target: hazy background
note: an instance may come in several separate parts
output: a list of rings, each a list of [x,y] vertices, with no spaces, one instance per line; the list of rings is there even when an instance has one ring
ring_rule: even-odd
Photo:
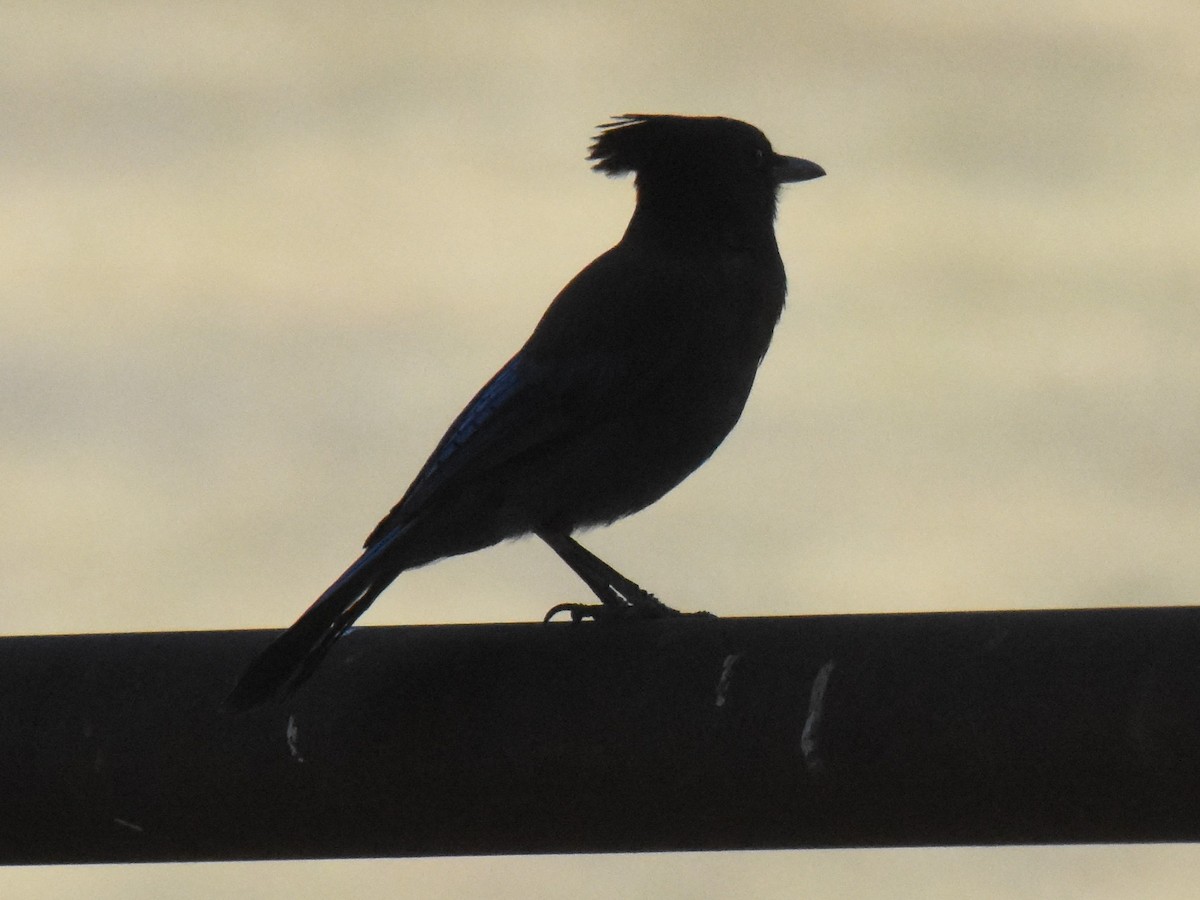
[[[457,410],[522,341],[549,300],[576,270],[618,239],[633,204],[632,185],[590,174],[583,157],[595,125],[623,111],[725,114],[757,123],[780,151],[820,161],[830,177],[785,190],[777,231],[791,281],[790,303],[741,426],[707,466],[657,507],[584,542],[675,606],[747,614],[1192,603],[1200,599],[1200,14],[1195,0],[1056,0],[1014,5],[917,1],[597,3],[414,3],[0,4],[0,628],[5,634],[285,626],[352,559],[363,536],[399,496]],[[588,897],[1192,897],[1200,851],[1189,847],[1079,847],[79,868],[0,872],[2,894],[13,897],[407,896]],[[406,574],[365,619],[375,623],[532,620],[557,601],[586,598],[578,581],[541,544],[525,541]]]

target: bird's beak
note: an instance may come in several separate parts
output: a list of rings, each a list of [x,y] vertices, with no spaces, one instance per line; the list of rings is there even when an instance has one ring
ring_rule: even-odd
[[[772,169],[777,184],[805,181],[821,177],[826,174],[825,170],[819,165],[808,160],[775,154]]]

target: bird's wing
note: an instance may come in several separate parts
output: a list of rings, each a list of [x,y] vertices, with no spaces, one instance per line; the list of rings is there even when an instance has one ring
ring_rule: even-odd
[[[681,346],[652,344],[648,353],[639,336],[644,330],[651,295],[661,303],[663,296],[689,296],[676,285],[681,275],[673,270],[664,277],[644,259],[630,259],[628,250],[618,245],[585,268],[558,296],[523,349],[493,376],[455,419],[399,503],[366,539],[368,549],[418,516],[441,494],[502,466],[539,445],[580,434],[589,426],[623,412],[641,394],[652,392],[661,371],[670,370]],[[664,293],[663,281],[677,289]]]
[[[567,431],[571,426],[570,403],[564,403],[565,392],[538,376],[535,366],[518,354],[492,377],[452,423],[400,501],[368,536],[365,546],[370,548],[397,529],[405,526],[416,517],[443,491],[503,465],[516,456]]]

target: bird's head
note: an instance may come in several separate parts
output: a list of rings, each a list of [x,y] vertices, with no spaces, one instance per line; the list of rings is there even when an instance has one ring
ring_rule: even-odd
[[[627,114],[603,126],[590,148],[589,159],[594,162],[593,168],[611,176],[635,172],[640,204],[650,202],[657,208],[673,205],[694,214],[698,209],[719,216],[744,214],[773,220],[777,191],[782,184],[807,180],[825,175],[823,168],[812,162],[775,153],[763,132],[745,122],[721,117],[692,117],[672,115]]]

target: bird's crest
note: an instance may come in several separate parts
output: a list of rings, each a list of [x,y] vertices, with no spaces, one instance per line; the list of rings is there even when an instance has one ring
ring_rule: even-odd
[[[727,140],[736,137],[744,140],[750,136],[767,144],[758,130],[740,121],[719,117],[698,117],[658,114],[624,114],[601,126],[599,133],[590,147],[588,158],[594,162],[593,168],[614,177],[631,172],[644,173],[647,168],[670,166],[681,158],[694,157],[697,151],[719,152]]]
[[[593,168],[611,176],[616,176],[638,170],[653,154],[655,145],[662,140],[663,120],[677,117],[642,114],[626,114],[614,117],[612,121],[600,126],[600,132],[589,148],[588,159],[594,162]]]
[[[589,157],[594,169],[613,176],[634,172],[643,177],[652,173],[656,178],[671,173],[708,174],[735,169],[749,160],[764,160],[771,154],[771,147],[762,132],[745,122],[723,117],[699,117],[653,114],[624,114],[603,125],[589,149]]]

